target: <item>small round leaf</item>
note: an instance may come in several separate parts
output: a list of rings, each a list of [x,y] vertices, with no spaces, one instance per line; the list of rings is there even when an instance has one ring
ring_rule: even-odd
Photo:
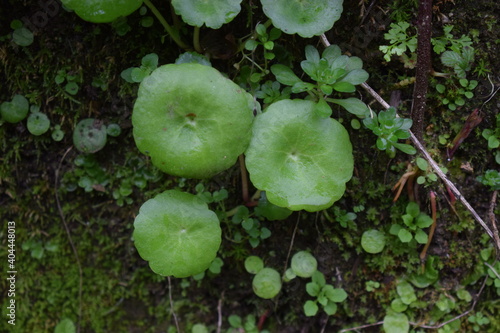
[[[265,190],[268,200],[275,205],[295,210],[317,211],[328,208],[336,201],[341,198],[345,190],[345,183],[352,177],[353,167],[352,148],[347,131],[340,123],[331,118],[322,118],[315,113],[315,102],[304,100],[282,100],[270,105],[265,112],[259,115],[254,122],[252,139],[246,153],[246,165],[253,183],[258,189]]]
[[[373,254],[382,252],[385,246],[385,236],[383,232],[377,230],[371,229],[373,230],[368,230],[363,233],[361,241],[361,245],[366,252]]]
[[[208,1],[190,0],[172,0],[172,4],[177,14],[182,16],[183,21],[193,26],[200,27],[204,24],[208,27],[215,29],[219,28],[224,24],[229,22],[240,12],[241,8],[240,6],[241,0],[212,0]]]
[[[102,121],[90,118],[79,121],[73,133],[73,142],[76,148],[80,151],[84,153],[94,153],[100,150],[105,146],[107,139],[107,135],[106,126],[102,122]]]
[[[264,264],[261,258],[256,256],[250,256],[245,259],[245,260],[244,264],[246,271],[252,274],[256,274],[261,270],[264,268]]]
[[[121,16],[127,16],[139,8],[143,1],[141,0],[61,0],[63,5],[75,11],[76,14],[81,18],[87,21],[95,23],[102,23],[111,22]]]
[[[120,135],[121,133],[121,128],[118,124],[112,123],[114,124],[109,124],[107,127],[107,134],[110,136],[116,137]]]
[[[48,131],[48,130],[50,126],[50,121],[46,115],[40,112],[32,112],[28,118],[27,123],[27,127],[30,133],[36,136],[41,135]]]
[[[29,109],[29,102],[24,96],[20,95],[15,95],[11,102],[3,102],[0,106],[0,113],[3,119],[7,122],[12,123],[16,123],[22,121],[27,116]]]
[[[312,276],[317,269],[317,261],[315,257],[306,251],[300,251],[293,256],[291,260],[291,268],[296,275],[300,277],[307,278]]]
[[[253,100],[251,96],[212,67],[191,63],[171,64],[159,67],[141,83],[132,116],[134,140],[140,151],[150,156],[154,165],[166,173],[187,178],[208,178],[232,166],[240,154],[244,152],[250,140],[253,118]]]
[[[134,243],[141,257],[149,262],[150,267],[154,272],[163,276],[187,277],[198,274],[206,270],[215,258],[221,243],[221,231],[219,221],[215,213],[208,209],[207,204],[194,195],[174,190],[168,190],[147,201],[142,205],[134,223]]]
[[[342,4],[344,0],[317,0],[313,1],[293,0],[261,0],[264,12],[272,21],[274,26],[280,29],[287,34],[292,34],[297,33],[301,36],[307,38],[314,36],[320,35],[332,28],[334,23],[339,19],[343,9]]]
[[[279,273],[275,269],[269,268],[264,268],[258,272],[253,279],[252,286],[255,293],[258,296],[265,299],[269,299],[274,297],[278,294],[281,289],[281,278]]]

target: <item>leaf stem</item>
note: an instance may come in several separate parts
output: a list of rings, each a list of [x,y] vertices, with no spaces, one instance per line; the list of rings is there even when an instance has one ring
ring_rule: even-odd
[[[174,30],[167,22],[163,16],[159,11],[152,3],[150,0],[143,0],[143,1],[146,5],[156,17],[163,26],[167,32],[176,44],[183,49],[188,50],[192,49],[191,48],[191,47],[183,42],[180,38],[178,31]]]

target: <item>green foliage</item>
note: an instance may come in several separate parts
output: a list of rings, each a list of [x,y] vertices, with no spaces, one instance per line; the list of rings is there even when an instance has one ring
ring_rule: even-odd
[[[318,0],[314,2],[306,2],[298,0],[262,0],[262,8],[264,12],[272,21],[275,26],[281,30],[289,34],[298,34],[302,37],[307,38],[320,35],[331,29],[334,23],[339,19],[343,9],[342,4],[342,0]]]
[[[198,27],[205,25],[209,28],[216,29],[220,28],[223,24],[228,23],[234,19],[241,9],[240,4],[242,0],[215,0],[207,2],[202,2],[195,0],[173,0],[172,4],[177,14],[182,16],[182,20],[187,24]]]
[[[34,33],[27,28],[26,28],[20,20],[14,20],[10,23],[10,27],[14,30],[12,34],[12,38],[13,42],[20,46],[25,47],[29,46],[33,43],[34,39]]]
[[[355,91],[355,86],[365,82],[368,78],[368,73],[362,69],[363,64],[360,58],[342,55],[340,48],[336,45],[332,45],[326,48],[322,53],[321,58],[317,49],[310,45],[307,45],[305,50],[306,60],[301,61],[301,68],[316,84],[309,83],[303,81],[287,66],[278,64],[271,67],[272,72],[280,83],[287,85],[292,86],[292,93],[298,93],[307,92],[313,96],[319,102],[316,106],[316,112],[323,117],[329,117],[332,113],[331,109],[325,101],[325,98],[335,92],[344,92],[351,93]],[[337,99],[330,98],[326,101],[341,105],[349,112],[361,117],[365,116],[369,113],[366,105],[357,98]]]
[[[79,90],[79,84],[82,84],[83,79],[80,73],[69,71],[66,69],[61,69],[57,71],[57,74],[54,79],[55,83],[59,85],[66,83],[64,86],[64,91],[71,95],[76,95]]]
[[[269,330],[259,330],[257,324],[257,319],[255,315],[251,314],[247,315],[243,320],[240,316],[232,314],[228,317],[228,321],[231,327],[225,333],[238,333],[242,332],[249,333],[269,333]]]
[[[158,66],[158,62],[159,56],[155,53],[151,53],[146,55],[142,58],[140,67],[132,67],[125,70],[121,72],[121,77],[126,81],[130,83],[140,83],[155,70]]]
[[[474,48],[467,46],[462,49],[455,51],[450,50],[446,51],[441,54],[441,61],[445,66],[453,68],[454,71],[457,77],[461,79],[466,79],[466,73],[471,70],[471,66],[474,61]]]
[[[374,113],[369,117],[363,119],[363,124],[375,134],[378,138],[376,144],[377,148],[383,151],[385,150],[389,157],[394,158],[396,152],[396,148],[407,154],[415,154],[417,150],[408,144],[404,144],[397,142],[401,139],[407,139],[411,136],[409,130],[412,125],[412,119],[401,118],[396,115],[396,108],[389,108],[388,110],[379,112],[378,117],[376,113]]]
[[[107,134],[106,127],[102,121],[92,118],[88,118],[80,121],[75,128],[73,135],[73,142],[75,146],[80,152],[87,153],[94,153],[102,149],[106,145],[107,139]]]
[[[405,314],[392,311],[388,311],[387,315],[384,317],[383,324],[384,331],[387,333],[404,333],[409,332],[409,323],[408,318]]]
[[[27,117],[29,109],[29,103],[27,99],[22,95],[16,94],[12,99],[12,101],[8,102],[3,102],[0,106],[0,113],[4,121],[11,123],[16,123],[21,121]]]
[[[474,95],[473,90],[478,86],[478,81],[474,80],[468,80],[464,78],[458,80],[458,86],[455,80],[449,79],[443,84],[436,84],[435,88],[439,95],[439,99],[442,104],[447,106],[451,110],[453,111],[457,109],[457,107],[464,106],[466,102],[466,99],[471,99]]]
[[[280,274],[275,269],[266,267],[257,272],[257,273],[254,277],[252,283],[252,287],[255,294],[260,297],[264,299],[269,299],[273,298],[280,292],[282,284]]]
[[[396,55],[400,56],[404,54],[407,50],[413,53],[416,49],[417,45],[417,39],[415,35],[409,36],[407,31],[410,26],[408,22],[391,23],[389,33],[384,34],[384,38],[389,41],[390,45],[383,45],[378,48],[385,54],[383,58],[387,61],[391,61],[391,55]]]
[[[486,139],[488,143],[488,148],[491,149],[496,149],[495,158],[496,162],[500,165],[500,149],[498,149],[500,146],[500,113],[496,115],[496,127],[493,129],[484,129],[482,132],[482,137]]]
[[[72,320],[68,318],[64,318],[59,322],[55,328],[54,333],[75,333],[76,331],[76,329],[74,324]]]
[[[246,50],[254,52],[259,47],[263,47],[263,53],[264,59],[269,60],[273,60],[276,55],[272,52],[275,45],[274,41],[276,41],[281,35],[281,30],[272,27],[268,33],[265,24],[257,24],[255,30],[256,36],[251,38],[246,41],[244,46]]]
[[[420,244],[426,244],[428,239],[427,235],[422,229],[430,226],[433,222],[432,218],[426,214],[420,211],[418,204],[414,202],[409,202],[406,208],[406,214],[402,215],[403,224],[394,224],[391,226],[390,233],[394,235],[397,235],[401,242],[408,243],[415,239],[416,242]]]
[[[500,173],[496,170],[487,170],[484,175],[478,176],[477,179],[481,183],[486,186],[489,186],[491,190],[500,190]]]
[[[248,240],[252,247],[254,248],[258,246],[262,240],[268,239],[271,235],[271,232],[268,228],[263,226],[262,222],[255,218],[252,218],[250,212],[248,208],[244,206],[240,206],[235,214],[232,218],[232,222],[235,224],[241,225],[248,235]],[[238,231],[235,236],[235,241],[240,241],[244,237]]]
[[[472,325],[474,332],[479,332],[483,329],[480,327],[490,323],[490,320],[481,312],[477,312],[469,317],[468,316],[468,320]]]
[[[295,275],[304,278],[308,278],[312,276],[317,269],[317,259],[308,252],[304,251],[300,251],[295,253],[291,260],[291,268]]]
[[[111,22],[121,16],[125,16],[129,15],[140,7],[142,3],[142,0],[121,0],[119,6],[117,6],[116,2],[112,0],[96,0],[92,1],[92,6],[90,6],[87,0],[62,0],[63,5],[70,9],[74,10],[76,14],[86,21],[97,23],[102,23]]]
[[[221,231],[218,219],[214,212],[210,211],[205,203],[195,195],[174,190],[168,190],[145,202],[141,207],[139,213],[135,219],[133,236],[135,245],[142,258],[148,261],[152,270],[158,274],[165,276],[185,277],[198,274],[207,269],[215,258],[221,242]]]
[[[320,304],[327,315],[334,315],[337,311],[337,303],[340,303],[347,299],[347,293],[341,288],[335,288],[331,285],[326,283],[323,273],[315,271],[311,278],[311,282],[307,283],[306,290],[309,295],[316,298],[313,300],[308,300],[304,305],[304,313],[308,316],[315,316],[319,310],[319,306]]]
[[[361,240],[361,245],[364,250],[369,253],[374,254],[382,252],[385,246],[385,234],[378,230],[373,229],[369,230],[365,230],[363,234]]]
[[[37,240],[32,238],[22,243],[22,251],[30,251],[31,257],[38,259],[42,259],[46,251],[53,252],[57,252],[59,249],[59,245],[51,240],[44,242],[41,240]]]
[[[50,125],[50,121],[46,115],[45,114],[38,111],[32,111],[32,112],[29,116],[27,122],[27,127],[30,133],[36,136],[42,135],[43,134],[49,130]],[[33,110],[33,105],[32,108]]]

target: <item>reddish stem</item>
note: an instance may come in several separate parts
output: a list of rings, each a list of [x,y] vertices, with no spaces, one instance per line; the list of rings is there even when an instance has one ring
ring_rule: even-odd
[[[479,108],[476,108],[468,117],[461,130],[454,139],[451,145],[451,148],[447,149],[447,157],[449,162],[451,160],[455,152],[460,145],[469,135],[473,129],[481,123],[483,116],[479,112]]]

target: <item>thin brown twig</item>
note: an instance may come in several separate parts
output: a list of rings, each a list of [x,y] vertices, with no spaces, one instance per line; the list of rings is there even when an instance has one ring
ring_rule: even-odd
[[[490,201],[489,214],[491,224],[493,231],[493,236],[498,245],[499,244],[500,244],[499,234],[498,229],[496,223],[496,217],[494,211],[495,210],[498,191],[496,190],[492,193],[492,197]],[[497,259],[498,258],[500,257],[500,248],[496,248]]]
[[[221,296],[218,302],[217,310],[218,312],[218,317],[217,328],[216,333],[220,333],[221,332],[222,324],[222,305],[224,297],[224,290],[221,294]]]
[[[174,309],[174,304],[172,294],[172,290],[171,277],[169,276],[167,277],[168,283],[169,293],[170,311],[174,319],[175,327],[176,325],[177,332],[181,332],[179,325],[178,319],[176,313]]]
[[[72,150],[72,146],[66,150],[61,159],[55,172],[55,197],[58,211],[65,230],[73,253],[76,261],[79,273],[79,283],[78,298],[79,302],[78,309],[78,315],[77,332],[79,333],[80,329],[82,314],[82,303],[83,281],[83,272],[77,249],[74,243],[67,223],[65,217],[61,204],[58,193],[59,179],[59,173],[63,162],[68,153]]]
[[[483,220],[451,181],[449,181],[447,177],[422,144],[416,137],[412,131],[410,131],[410,139],[420,153],[429,164],[438,176],[450,189],[472,215],[474,218],[494,241],[496,248],[500,250],[500,242],[495,237],[493,233]],[[361,86],[387,110],[390,106],[381,96],[366,83],[362,83]],[[324,34],[321,36],[321,40],[325,47],[331,46],[328,40]]]

